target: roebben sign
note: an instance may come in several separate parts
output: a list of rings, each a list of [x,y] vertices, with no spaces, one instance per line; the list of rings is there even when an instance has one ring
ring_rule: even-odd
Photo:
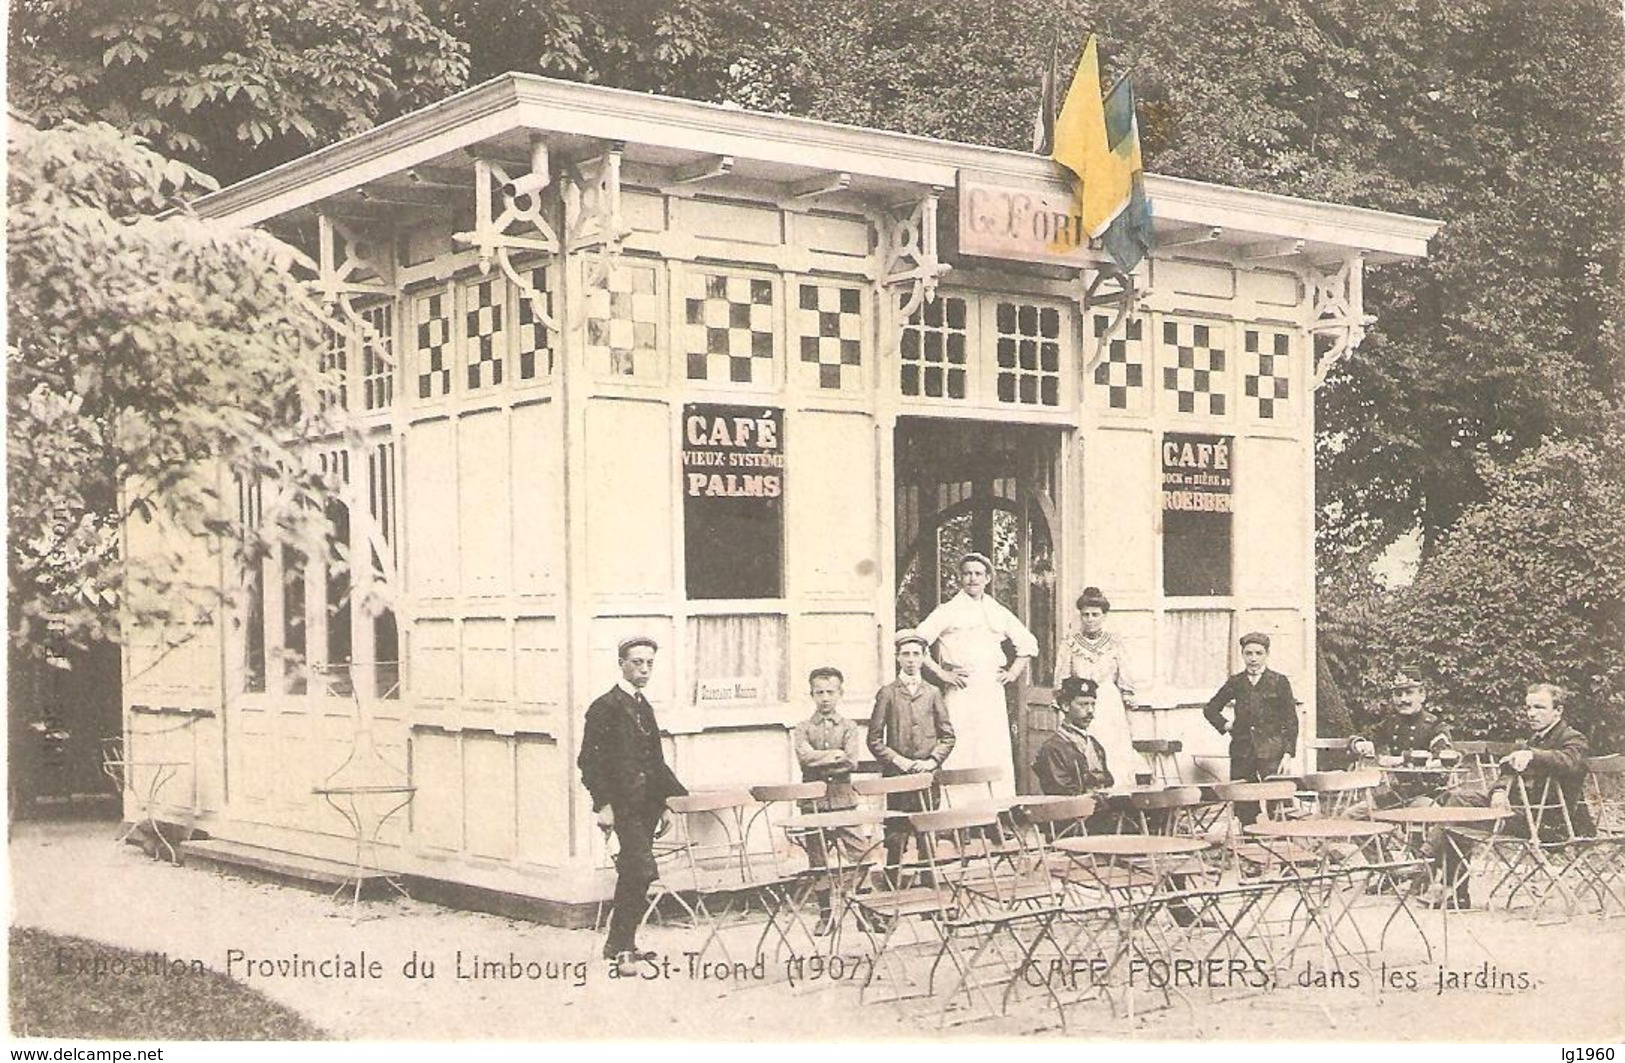
[[[1162,445],[1162,508],[1167,511],[1229,514],[1232,510],[1232,461],[1233,439],[1229,436],[1165,433]]]
[[[1101,260],[1098,252],[1092,251],[1073,194],[1062,186],[1017,186],[987,175],[961,170],[958,176],[958,251],[963,254],[1000,259],[1089,267]]]

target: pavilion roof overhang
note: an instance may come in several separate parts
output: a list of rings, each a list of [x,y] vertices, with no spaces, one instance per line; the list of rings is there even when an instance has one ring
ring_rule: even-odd
[[[793,189],[841,174],[844,194],[892,205],[940,188],[950,196],[962,170],[1019,186],[1062,187],[1058,166],[1038,155],[510,73],[204,197],[194,205],[202,216],[238,225],[307,219],[318,213],[364,221],[441,208],[472,190],[475,158],[510,160],[522,171],[537,137],[546,143],[550,156],[565,161],[600,156],[611,143],[622,144],[625,162],[676,174],[703,169],[709,160],[729,159],[731,177]],[[1422,258],[1440,221],[1150,174],[1145,177],[1160,242],[1203,242],[1213,254],[1245,256],[1249,248],[1335,261],[1355,253],[1374,263]]]

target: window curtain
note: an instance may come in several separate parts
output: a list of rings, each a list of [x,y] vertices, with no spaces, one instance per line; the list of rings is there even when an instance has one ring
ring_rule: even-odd
[[[756,676],[762,683],[762,701],[781,702],[785,699],[788,672],[787,621],[783,615],[723,615],[691,618],[688,623],[688,641],[690,648],[690,703],[698,702],[698,682]]]
[[[1230,673],[1230,647],[1232,635],[1232,613],[1228,610],[1170,610],[1164,615],[1159,664],[1159,678],[1162,685],[1180,689],[1218,687]]]

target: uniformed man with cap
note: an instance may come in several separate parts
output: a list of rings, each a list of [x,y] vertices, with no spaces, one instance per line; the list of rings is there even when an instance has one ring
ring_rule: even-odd
[[[648,636],[633,636],[618,643],[618,660],[622,677],[610,690],[591,703],[586,715],[578,764],[601,829],[615,832],[618,838],[617,879],[604,955],[621,967],[624,974],[641,959],[652,958],[652,953],[639,953],[634,939],[647,901],[647,889],[657,876],[651,842],[667,828],[666,798],[688,793],[665,761],[658,724],[643,690],[650,679],[658,645]]]
[[[1412,751],[1426,750],[1434,757],[1451,747],[1448,726],[1437,716],[1425,708],[1426,688],[1421,681],[1404,672],[1399,672],[1391,684],[1395,712],[1378,722],[1369,735],[1355,735],[1349,739],[1349,751],[1357,758],[1371,758],[1381,755],[1404,756]],[[1407,804],[1429,804],[1435,801],[1448,777],[1442,774],[1419,776],[1409,781],[1387,781],[1373,793],[1377,808],[1389,808]]]

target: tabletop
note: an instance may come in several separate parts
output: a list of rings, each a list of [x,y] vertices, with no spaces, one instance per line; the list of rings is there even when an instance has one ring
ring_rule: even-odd
[[[1465,773],[1468,769],[1459,763],[1455,765],[1434,764],[1417,766],[1409,765],[1399,765],[1379,766],[1379,770],[1387,774],[1402,775],[1436,775]]]
[[[1263,837],[1324,839],[1348,839],[1372,837],[1390,832],[1393,825],[1362,820],[1331,818],[1308,818],[1293,820],[1261,820],[1243,828],[1246,834]]]
[[[1373,819],[1385,822],[1409,825],[1462,825],[1478,823],[1493,823],[1513,815],[1512,810],[1469,806],[1422,806],[1399,808],[1374,812]]]
[[[1053,844],[1055,849],[1077,854],[1111,856],[1143,856],[1192,854],[1209,848],[1213,843],[1205,838],[1153,835],[1099,835],[1061,839]]]
[[[406,794],[415,792],[416,786],[405,784],[369,784],[365,785],[349,785],[314,787],[311,794],[318,796],[348,796],[374,794]]]

